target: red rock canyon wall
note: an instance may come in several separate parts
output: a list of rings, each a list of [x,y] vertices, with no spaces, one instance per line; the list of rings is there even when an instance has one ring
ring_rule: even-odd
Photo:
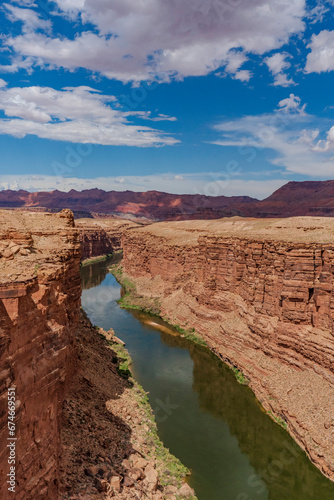
[[[80,244],[71,212],[66,210],[57,215],[0,211],[0,334],[1,343],[0,360],[0,477],[0,498],[15,498],[19,500],[56,499],[58,487],[59,425],[63,396],[68,382],[75,368],[72,331],[79,317],[81,288],[79,272]],[[15,495],[9,492],[7,482],[9,450],[7,446],[8,431],[7,390],[15,386],[16,400],[16,445],[15,456],[16,484]]]
[[[130,221],[113,219],[101,219],[97,220],[93,219],[77,219],[75,223],[79,233],[82,250],[82,260],[89,259],[93,257],[110,254],[121,250],[121,236],[125,230],[131,227],[137,227],[139,225]]]
[[[330,219],[296,218],[281,220],[249,220],[236,218],[217,221],[198,221],[159,223],[145,228],[128,230],[123,236],[124,270],[136,282],[138,294],[158,298],[161,306],[161,315],[167,317],[171,323],[194,329],[204,337],[210,348],[224,360],[240,369],[250,380],[250,385],[263,406],[287,423],[289,431],[315,464],[330,478],[334,480],[334,338],[333,334],[334,304],[333,276],[334,270],[334,221]]]

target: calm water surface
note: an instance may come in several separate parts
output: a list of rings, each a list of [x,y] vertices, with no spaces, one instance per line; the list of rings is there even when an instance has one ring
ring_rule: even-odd
[[[181,337],[170,327],[162,321],[140,312],[123,310],[117,304],[122,289],[113,276],[106,271],[110,261],[93,264],[82,268],[82,281],[83,285],[82,304],[92,322],[106,329],[113,328],[118,336],[125,341],[133,361],[132,371],[136,379],[149,393],[149,398],[157,419],[159,435],[164,443],[192,472],[189,483],[195,490],[200,500],[334,500],[334,484],[322,476],[283,429],[274,423],[261,409],[250,389],[238,384],[230,370],[205,348],[193,344]]]

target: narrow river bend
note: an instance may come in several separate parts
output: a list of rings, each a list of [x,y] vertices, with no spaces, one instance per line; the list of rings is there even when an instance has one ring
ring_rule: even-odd
[[[230,370],[207,349],[189,342],[162,321],[140,312],[121,309],[117,303],[122,289],[114,277],[108,272],[111,260],[82,267],[82,305],[93,323],[107,330],[113,328],[118,336],[124,341],[133,361],[132,370],[134,376],[149,394],[150,403],[155,412],[160,439],[192,472],[189,482],[200,500],[334,500],[334,484],[321,475],[285,431],[273,422],[262,410],[250,389],[239,384]]]

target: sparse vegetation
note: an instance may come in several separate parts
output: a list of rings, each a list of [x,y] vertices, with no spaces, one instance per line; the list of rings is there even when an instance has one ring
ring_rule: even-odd
[[[108,343],[113,350],[117,355],[118,365],[117,370],[118,372],[123,378],[128,379],[131,377],[131,372],[130,368],[132,361],[130,356],[128,352],[123,345],[120,344],[115,342],[108,341]]]
[[[104,261],[113,256],[117,253],[120,253],[118,252],[114,252],[116,253],[111,253],[101,256],[94,257],[89,259],[87,259],[81,262],[80,265],[82,267],[95,263]]]
[[[275,415],[270,411],[269,410],[268,414],[274,421],[284,429],[287,430],[287,424],[282,418]]]
[[[117,280],[122,286],[125,292],[123,296],[118,300],[118,304],[122,307],[128,309],[140,310],[141,311],[158,316],[160,315],[160,309],[159,300],[156,298],[150,298],[141,296],[137,293],[136,286],[128,277],[124,275],[122,268],[119,264],[115,264],[108,269],[114,275]]]
[[[118,302],[121,307],[128,309],[133,309],[142,311],[156,316],[161,317],[161,311],[158,298],[153,298],[143,297],[137,293],[136,287],[135,283],[128,278],[124,273],[121,265],[117,264],[110,267],[109,270],[115,277],[122,286],[125,292],[121,299]],[[162,317],[164,321],[173,327],[183,336],[189,340],[200,345],[205,346],[207,345],[204,339],[200,335],[195,332],[195,328],[185,329],[178,325],[173,323],[166,317]]]
[[[175,478],[179,487],[182,485],[185,476],[190,474],[189,469],[182,464],[163,444],[158,436],[157,427],[152,408],[151,408],[147,394],[139,384],[135,383],[134,388],[134,392],[139,406],[144,409],[147,420],[147,424],[149,428],[147,443],[151,450],[149,454],[149,458],[156,458],[158,462],[157,467],[159,474],[159,478],[163,486],[166,486],[170,484],[175,484]]]
[[[124,346],[109,339],[103,334],[100,328],[100,334],[106,341],[109,346],[115,353],[115,362],[118,362],[118,371],[120,375],[129,380],[132,385],[132,389],[134,397],[139,407],[143,409],[144,413],[144,420],[148,427],[146,444],[149,448],[148,458],[157,460],[157,470],[159,474],[159,479],[162,485],[165,486],[172,484],[179,487],[183,484],[185,476],[190,474],[189,469],[182,464],[163,444],[158,435],[157,426],[153,411],[150,405],[148,396],[143,387],[132,378],[130,367],[132,363],[131,357]],[[193,500],[198,500],[194,495]]]
[[[232,370],[238,382],[242,385],[249,385],[249,381],[239,369],[235,367],[232,367]]]
[[[178,325],[172,324],[165,320],[167,322],[177,330],[183,336],[189,340],[193,342],[203,346],[207,346],[206,342],[201,335],[197,334],[194,328],[190,329],[185,329],[181,327]]]

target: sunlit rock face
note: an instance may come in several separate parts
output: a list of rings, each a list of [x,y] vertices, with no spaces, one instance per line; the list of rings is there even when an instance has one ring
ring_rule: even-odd
[[[73,214],[65,209],[59,214],[47,214],[0,211],[0,337],[1,341],[0,362],[1,405],[0,422],[0,474],[3,479],[9,471],[7,441],[8,433],[7,388],[15,387],[16,401],[16,480],[15,499],[56,499],[58,490],[59,430],[63,397],[76,365],[73,332],[79,317],[81,288],[79,270],[81,253],[78,233],[74,227]],[[8,498],[6,479],[0,481],[0,498]]]

